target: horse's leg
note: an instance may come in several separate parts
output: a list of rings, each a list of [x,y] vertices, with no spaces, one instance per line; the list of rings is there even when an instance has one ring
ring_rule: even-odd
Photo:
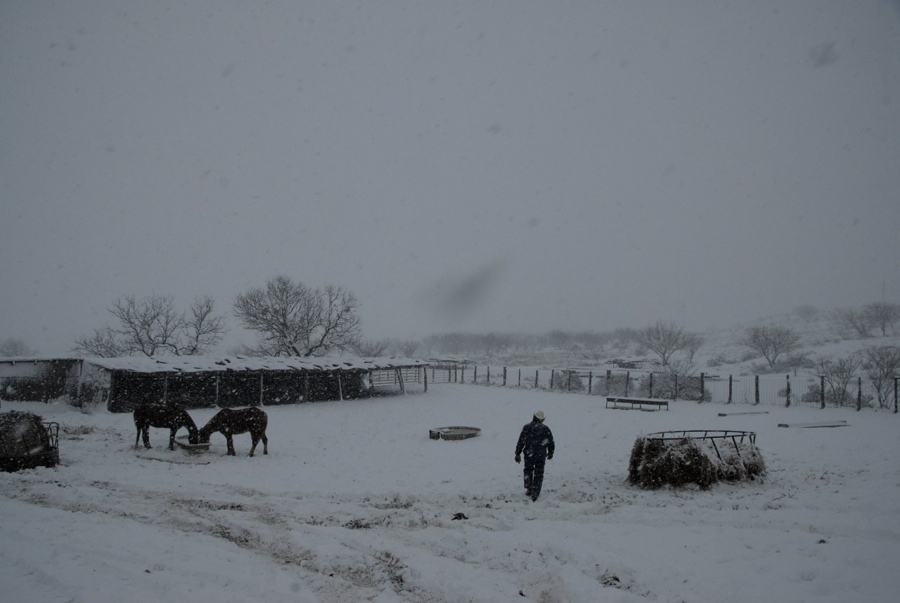
[[[175,438],[176,434],[178,430],[178,427],[175,427],[170,430],[170,437],[169,450],[174,450]]]
[[[268,454],[267,445],[268,444],[267,437],[265,432],[262,432],[260,435],[261,438],[264,446],[264,449],[263,454],[266,455]]]
[[[252,446],[250,451],[249,456],[252,457],[259,441],[259,437],[258,434],[251,432]]]
[[[152,448],[150,444],[149,437],[149,424],[144,425],[142,430],[143,436],[143,440],[145,448],[150,449]]]
[[[136,438],[134,448],[138,448],[140,440],[142,428],[139,424],[136,424]]]
[[[227,454],[232,456],[236,456],[236,455],[233,443],[233,439],[231,433],[226,434],[227,446]]]

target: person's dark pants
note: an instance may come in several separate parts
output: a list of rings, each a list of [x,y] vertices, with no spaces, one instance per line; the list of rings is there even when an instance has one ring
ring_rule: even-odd
[[[529,457],[526,454],[524,462],[524,485],[527,492],[529,492],[533,500],[537,499],[540,493],[542,485],[546,457],[540,456]]]

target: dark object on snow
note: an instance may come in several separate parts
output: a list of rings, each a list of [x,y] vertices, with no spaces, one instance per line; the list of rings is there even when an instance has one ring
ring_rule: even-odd
[[[788,424],[779,422],[778,427],[783,428],[793,427],[800,428],[831,428],[844,426],[848,425],[846,420],[836,420],[832,421],[814,422]]]
[[[150,449],[149,434],[149,427],[170,428],[169,450],[174,450],[176,432],[182,427],[186,427],[189,433],[189,442],[196,445],[199,441],[199,432],[195,423],[188,413],[182,408],[175,406],[145,405],[134,408],[133,415],[134,422],[137,431],[135,445],[137,449],[142,433],[145,448]]]
[[[753,479],[766,476],[766,469],[762,456],[755,444],[755,433],[751,432],[716,430],[689,430],[654,433],[638,437],[633,447],[629,463],[629,482],[645,489],[656,489],[668,484],[676,488],[692,482],[704,489],[721,480],[733,481]]]
[[[481,428],[465,426],[448,426],[429,429],[429,435],[430,439],[458,440],[471,438],[480,435]]]
[[[236,409],[225,408],[212,417],[206,425],[199,431],[199,444],[209,444],[211,433],[220,432],[227,439],[227,455],[236,456],[232,436],[249,432],[252,440],[252,445],[249,456],[253,456],[256,448],[261,438],[264,446],[263,454],[268,455],[266,434],[267,420],[267,414],[259,408],[255,407]]]
[[[32,468],[40,466],[52,467],[59,463],[58,437],[59,424],[55,422],[43,422],[42,417],[32,413],[16,411],[0,413],[0,471],[15,471],[26,468]]]
[[[452,520],[465,520],[469,519],[464,513],[458,512],[459,513],[455,513],[452,517]]]

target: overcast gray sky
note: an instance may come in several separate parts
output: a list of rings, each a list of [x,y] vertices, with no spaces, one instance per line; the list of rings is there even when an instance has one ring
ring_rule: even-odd
[[[821,307],[852,306],[900,296],[900,3],[884,0],[629,1],[383,2],[22,1],[2,0],[0,15],[0,339],[20,338],[43,354],[65,352],[78,336],[112,323],[107,309],[119,295],[171,294],[184,309],[195,296],[212,295],[234,331],[227,343],[242,339],[231,311],[234,295],[282,273],[311,286],[342,285],[359,296],[366,337],[419,337],[448,330],[545,332],[551,329],[604,330],[672,318],[692,329],[739,323],[807,303]]]

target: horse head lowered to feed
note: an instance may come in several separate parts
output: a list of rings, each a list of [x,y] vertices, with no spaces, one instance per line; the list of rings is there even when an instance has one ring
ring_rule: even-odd
[[[199,444],[208,444],[212,433],[219,432],[224,435],[227,441],[227,454],[234,456],[235,452],[232,436],[236,434],[251,433],[252,445],[249,456],[253,456],[258,443],[262,440],[264,447],[263,454],[268,454],[267,446],[268,442],[266,437],[267,415],[264,411],[256,407],[247,407],[249,408],[234,409],[225,408],[212,417],[208,423],[199,430]]]
[[[190,415],[183,409],[179,407],[156,405],[145,405],[135,408],[133,416],[137,432],[135,447],[137,449],[142,433],[145,448],[151,448],[149,440],[149,427],[170,428],[169,450],[174,450],[176,432],[182,427],[186,427],[189,433],[189,442],[196,445],[199,440],[199,430]]]

